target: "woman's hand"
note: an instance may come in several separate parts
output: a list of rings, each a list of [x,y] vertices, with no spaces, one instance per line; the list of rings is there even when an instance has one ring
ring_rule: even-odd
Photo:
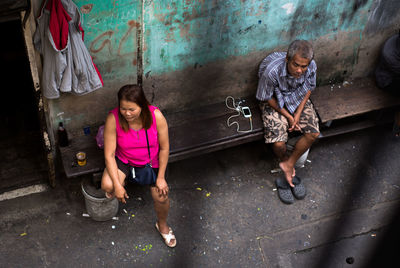
[[[120,202],[125,203],[126,203],[126,202],[125,198],[129,198],[125,189],[122,185],[115,185],[114,188],[114,192],[115,196]]]
[[[167,196],[168,195],[168,191],[169,191],[168,185],[165,179],[165,178],[162,177],[158,177],[156,181],[156,184],[157,190],[159,194]]]

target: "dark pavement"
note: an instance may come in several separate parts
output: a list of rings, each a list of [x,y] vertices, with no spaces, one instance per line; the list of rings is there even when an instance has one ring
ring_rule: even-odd
[[[128,185],[129,202],[119,207],[118,220],[97,222],[81,215],[86,212],[83,196],[80,191],[80,179],[61,180],[57,188],[41,193],[0,202],[0,267],[288,267],[366,267],[376,252],[394,216],[399,214],[400,200],[400,142],[391,138],[390,125],[383,129],[371,129],[320,140],[312,147],[308,159],[312,161],[297,172],[307,187],[308,193],[305,199],[286,206],[280,202],[273,182],[281,173],[270,174],[270,170],[276,167],[271,153],[260,141],[178,162],[169,165],[169,177],[171,205],[169,222],[177,237],[177,247],[171,250],[164,245],[154,226],[155,218],[151,197],[147,187]],[[382,265],[376,267],[394,267]]]

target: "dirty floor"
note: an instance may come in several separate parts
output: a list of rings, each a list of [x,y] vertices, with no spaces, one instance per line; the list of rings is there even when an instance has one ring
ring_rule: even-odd
[[[81,215],[86,212],[84,200],[80,190],[80,179],[61,180],[56,188],[42,193],[0,202],[0,267],[286,267],[365,267],[374,256],[400,206],[400,142],[392,139],[389,127],[377,129],[371,129],[321,140],[312,147],[308,159],[312,162],[297,171],[308,190],[306,198],[287,206],[278,200],[274,181],[281,173],[271,174],[270,170],[277,168],[270,151],[260,141],[178,162],[169,165],[169,177],[171,205],[169,221],[179,241],[176,248],[170,249],[165,246],[155,228],[155,213],[148,188],[129,185],[128,190],[130,197],[128,203],[120,206],[117,219],[99,223]]]

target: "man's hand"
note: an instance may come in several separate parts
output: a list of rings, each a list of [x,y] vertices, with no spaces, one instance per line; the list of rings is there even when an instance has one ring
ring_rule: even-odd
[[[299,123],[300,118],[300,114],[295,113],[294,117],[290,116],[288,119],[289,123],[289,127],[290,126],[288,130],[289,132],[296,131],[301,131],[301,129]]]
[[[125,188],[121,185],[117,185],[119,186],[114,186],[114,192],[115,196],[120,202],[125,203],[126,203],[126,202],[125,198],[129,198],[129,197],[126,192]]]
[[[156,185],[158,193],[162,195],[168,195],[168,191],[169,191],[168,185],[165,179],[166,178],[160,177],[158,177],[156,181]]]

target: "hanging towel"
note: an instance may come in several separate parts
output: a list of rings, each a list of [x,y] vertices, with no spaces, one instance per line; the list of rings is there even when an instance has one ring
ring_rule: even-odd
[[[61,92],[68,92],[80,95],[86,94],[102,87],[103,82],[100,74],[83,42],[84,33],[80,22],[81,18],[78,7],[70,0],[49,0],[43,4],[40,15],[37,20],[37,28],[34,37],[34,43],[35,47],[43,56],[42,88],[43,94],[46,98],[51,99],[59,98]]]

